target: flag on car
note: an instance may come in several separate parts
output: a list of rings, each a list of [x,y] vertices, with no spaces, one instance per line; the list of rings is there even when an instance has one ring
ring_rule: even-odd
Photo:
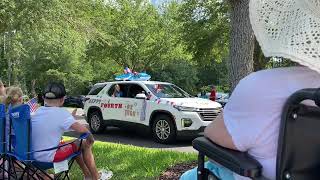
[[[27,104],[30,108],[30,113],[32,113],[36,111],[38,107],[38,103],[37,105],[38,101],[37,103],[37,98],[34,98],[30,99],[27,103]]]

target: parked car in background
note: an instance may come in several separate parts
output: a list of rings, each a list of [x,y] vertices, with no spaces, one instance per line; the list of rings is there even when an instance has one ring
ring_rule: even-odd
[[[69,107],[84,108],[84,104],[85,96],[80,95],[78,96],[66,96],[65,101],[63,106],[65,107]]]
[[[223,93],[219,92],[217,93],[216,102],[217,102],[221,104],[223,108],[225,105],[226,105],[229,99],[229,94],[227,93]]]
[[[229,98],[229,94],[227,93],[217,92],[216,97],[216,102],[220,103],[222,106],[223,108],[227,103]],[[200,92],[197,96],[200,98],[209,99],[210,95],[210,92],[208,92],[208,94],[207,92],[205,96],[202,95],[202,97]]]

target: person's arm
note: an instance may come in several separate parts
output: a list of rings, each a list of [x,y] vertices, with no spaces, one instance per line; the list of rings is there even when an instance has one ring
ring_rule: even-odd
[[[221,113],[216,119],[205,128],[204,135],[211,140],[217,144],[226,148],[237,150],[238,150],[234,144],[234,143],[231,136],[227,130],[227,129],[224,123],[223,117],[223,113]]]
[[[94,142],[94,138],[90,131],[83,125],[78,122],[76,122],[72,124],[70,128],[75,131],[79,133],[89,133],[89,135],[87,139],[87,141],[90,143],[88,144],[93,144]]]

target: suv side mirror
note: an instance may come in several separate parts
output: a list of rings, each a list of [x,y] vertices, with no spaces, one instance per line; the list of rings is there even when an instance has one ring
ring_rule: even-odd
[[[146,95],[143,93],[139,93],[141,94],[137,94],[135,98],[138,99],[147,99]]]

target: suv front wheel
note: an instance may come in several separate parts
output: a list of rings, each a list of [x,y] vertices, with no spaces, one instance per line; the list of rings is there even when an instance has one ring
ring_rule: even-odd
[[[95,134],[100,133],[101,133],[105,130],[105,126],[100,112],[99,111],[96,111],[92,112],[89,116],[89,124],[91,132]]]
[[[176,130],[171,117],[167,115],[163,114],[156,116],[154,121],[152,125],[152,132],[154,140],[160,143],[166,144],[174,142],[176,138]]]

